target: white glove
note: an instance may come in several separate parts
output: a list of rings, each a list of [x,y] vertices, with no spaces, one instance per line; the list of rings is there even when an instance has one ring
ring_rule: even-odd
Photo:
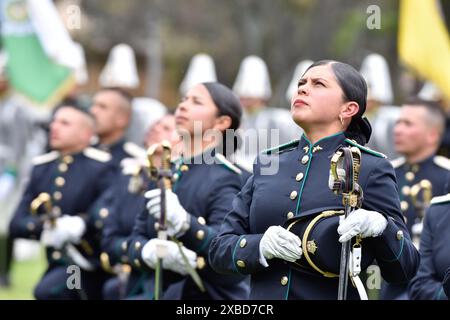
[[[178,237],[183,235],[189,228],[189,221],[190,215],[186,211],[181,205],[178,199],[177,195],[170,190],[166,190],[166,220],[168,229],[167,231],[168,235]],[[150,200],[147,203],[147,207],[149,214],[153,216],[156,220],[160,220],[161,208],[161,189],[154,189],[145,193],[145,197]]]
[[[346,218],[341,215],[339,225],[337,232],[342,236],[338,239],[342,243],[347,241],[358,234],[361,234],[361,238],[372,237],[376,237],[382,234],[386,227],[388,223],[386,218],[381,214],[375,211],[370,211],[363,209],[358,209],[354,211]]]
[[[57,219],[54,227],[47,222],[44,225],[44,229],[41,235],[41,239],[42,243],[46,246],[51,246],[56,248],[61,249],[66,242],[79,243],[86,229],[83,219],[77,216],[71,216],[65,215]]]
[[[56,249],[61,249],[63,246],[68,240],[68,234],[60,229],[55,227],[50,226],[50,225],[47,221],[44,225],[44,228],[41,234],[41,242],[47,247],[53,247]]]
[[[80,241],[83,235],[86,230],[86,226],[84,220],[78,216],[73,216],[65,215],[56,220],[56,227],[60,229],[68,234],[68,240],[69,242],[78,244]]]
[[[163,268],[184,275],[188,275],[188,270],[180,251],[180,247],[176,243],[172,241],[153,238],[145,244],[141,252],[142,260],[151,268],[155,270],[158,259],[158,249],[162,254],[162,264]],[[181,248],[186,256],[190,266],[194,269],[196,266],[197,253],[182,246]]]
[[[266,231],[261,239],[259,246],[260,256],[260,263],[265,266],[268,265],[265,259],[279,258],[288,261],[293,262],[301,258],[302,254],[301,242],[300,238],[291,232],[285,229],[280,226],[270,226]]]

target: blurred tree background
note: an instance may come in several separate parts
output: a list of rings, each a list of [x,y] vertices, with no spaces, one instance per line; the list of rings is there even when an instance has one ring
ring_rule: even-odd
[[[270,103],[275,106],[287,107],[289,103],[285,99],[285,92],[297,62],[306,59],[318,60],[326,58],[341,60],[359,68],[363,59],[368,53],[376,52],[385,56],[389,64],[397,103],[401,102],[407,93],[401,86],[402,68],[398,61],[397,46],[398,1],[386,0],[229,0],[127,0],[57,0],[56,2],[63,16],[68,5],[78,5],[81,10],[81,28],[70,30],[74,39],[85,47],[90,79],[87,91],[91,94],[97,87],[98,74],[105,63],[110,48],[121,41],[132,46],[136,52],[141,82],[137,95],[147,95],[159,99],[170,108],[175,107],[179,97],[178,88],[192,56],[200,51],[210,54],[215,61],[219,81],[232,86],[241,61],[246,55],[253,54],[261,56],[266,62],[270,71],[274,95]],[[372,5],[378,5],[381,15],[381,29],[371,29],[367,28],[367,20],[372,13],[367,10]],[[442,8],[449,25],[450,1],[443,0]],[[408,90],[418,90],[419,83]]]

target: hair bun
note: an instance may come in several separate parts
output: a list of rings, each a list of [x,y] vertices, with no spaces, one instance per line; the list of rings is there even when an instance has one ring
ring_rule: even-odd
[[[359,144],[364,145],[368,142],[371,136],[372,130],[372,129],[371,125],[369,121],[366,117],[361,117],[363,118],[353,118],[351,123],[347,129],[345,133],[345,134],[348,138],[353,139]]]
[[[360,122],[360,126],[362,134],[363,134],[366,141],[365,143],[367,143],[371,137],[372,129],[371,125],[367,117],[362,117],[359,122]]]

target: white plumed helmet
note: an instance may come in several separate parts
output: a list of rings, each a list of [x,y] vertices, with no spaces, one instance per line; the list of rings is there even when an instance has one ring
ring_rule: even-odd
[[[99,84],[103,87],[119,87],[123,88],[134,89],[139,86],[139,79],[137,71],[136,61],[133,49],[128,44],[118,44],[112,48],[109,54],[107,62],[99,77]]]
[[[437,101],[441,99],[443,95],[442,94],[438,87],[431,82],[427,81],[423,86],[419,92],[418,95],[419,98],[425,100]]]
[[[253,56],[246,56],[241,63],[233,88],[234,93],[240,97],[253,98],[258,98],[266,100],[270,99],[272,94],[269,74],[267,66],[263,60],[260,57],[252,55]]]
[[[86,64],[85,53],[83,48],[81,44],[76,42],[74,42],[74,49],[73,51],[76,56],[75,58],[76,62],[76,67],[75,65],[74,73],[76,81],[77,84],[82,85],[86,84],[88,80],[88,74]]]
[[[216,82],[217,80],[215,65],[212,57],[208,55],[203,53],[199,53],[192,57],[184,78],[181,83],[179,88],[181,95],[185,95],[191,88],[197,84],[205,82]]]
[[[384,57],[379,54],[373,54],[369,54],[363,61],[360,72],[365,79],[367,83],[368,87],[368,99],[375,100],[380,102],[385,105],[391,105],[393,100],[393,95],[390,74],[388,65]]]

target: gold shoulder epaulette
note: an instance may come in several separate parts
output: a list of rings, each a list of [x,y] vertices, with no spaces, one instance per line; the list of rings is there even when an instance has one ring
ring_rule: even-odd
[[[398,168],[404,164],[405,164],[406,160],[404,157],[401,157],[397,158],[391,161],[391,163],[394,168]]]
[[[292,149],[298,146],[300,140],[297,139],[275,147],[274,148],[266,149],[261,152],[268,155],[278,153],[282,151],[284,151],[290,148]]]
[[[448,194],[440,196],[439,196],[432,198],[431,202],[430,203],[431,205],[436,204],[440,204],[445,203],[450,201],[450,193],[448,193]]]
[[[96,160],[100,162],[106,162],[112,159],[110,154],[106,152],[92,147],[87,147],[89,148],[84,149],[83,154],[87,157]]]
[[[447,158],[443,156],[434,156],[433,160],[436,165],[445,169],[450,170],[450,159]]]
[[[125,152],[129,154],[131,156],[135,158],[141,159],[142,158],[146,158],[146,151],[142,148],[135,144],[131,142],[126,142],[123,147]]]
[[[47,163],[52,161],[58,158],[59,156],[59,152],[57,151],[51,151],[51,152],[41,155],[37,156],[32,159],[32,164],[36,166],[37,165],[39,165]]]
[[[350,139],[345,139],[345,142],[360,149],[365,152],[381,158],[387,158],[387,156],[382,153],[371,149],[365,146],[363,146],[359,144],[355,141]]]
[[[242,174],[242,173],[241,169],[240,169],[228,160],[222,154],[218,153],[216,153],[215,156],[218,161],[226,167],[232,171],[240,175]]]

